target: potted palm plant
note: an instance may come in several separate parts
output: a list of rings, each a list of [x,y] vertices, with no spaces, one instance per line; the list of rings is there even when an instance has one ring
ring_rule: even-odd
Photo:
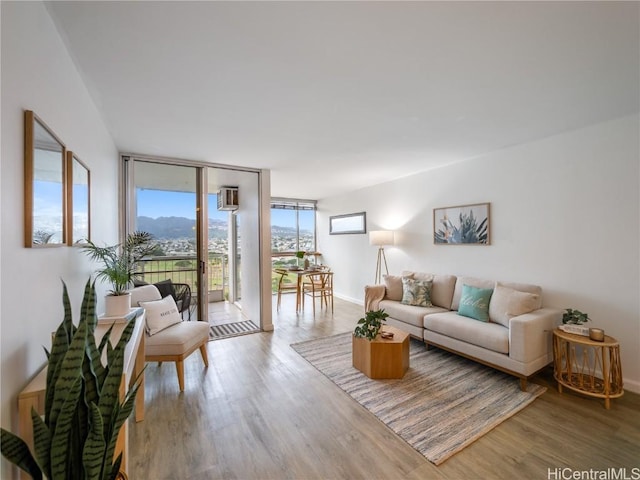
[[[120,403],[119,395],[124,365],[125,349],[133,333],[135,322],[128,322],[115,346],[110,344],[110,329],[97,346],[94,333],[97,324],[95,284],[89,280],[86,285],[81,310],[81,316],[77,326],[73,324],[67,286],[63,284],[64,319],[57,329],[52,344],[51,351],[46,351],[48,361],[44,413],[43,419],[33,408],[32,413],[34,448],[33,453],[23,439],[1,428],[1,453],[9,460],[37,480],[42,478],[110,480],[126,477],[120,469],[123,454],[115,455],[116,444],[120,429],[133,410],[140,380],[135,378],[135,384]],[[107,358],[106,365],[102,361],[102,357]]]
[[[152,235],[147,232],[137,231],[127,235],[125,242],[115,245],[101,247],[90,241],[80,247],[92,260],[102,262],[103,267],[97,270],[97,278],[110,282],[112,287],[105,299],[105,316],[122,316],[128,314],[130,307],[130,296],[129,289],[135,276],[138,275],[138,266],[141,259],[151,254],[155,247],[152,243]]]

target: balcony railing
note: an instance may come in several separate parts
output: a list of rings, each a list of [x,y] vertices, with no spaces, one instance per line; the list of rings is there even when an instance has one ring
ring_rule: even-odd
[[[175,283],[184,283],[190,286],[193,299],[197,298],[198,284],[198,264],[196,255],[184,256],[163,256],[146,258],[139,262],[139,278],[148,283],[155,283],[163,280],[170,279]],[[209,290],[222,290],[224,298],[228,298],[228,255],[220,253],[210,253],[208,257],[208,280]]]

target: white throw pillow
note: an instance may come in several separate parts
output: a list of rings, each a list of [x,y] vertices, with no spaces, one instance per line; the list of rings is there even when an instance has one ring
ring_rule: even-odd
[[[175,301],[170,295],[161,300],[145,302],[139,302],[139,306],[144,308],[146,313],[146,330],[148,335],[151,336],[175,324],[180,323],[182,319],[177,307]]]
[[[490,301],[489,310],[490,321],[500,324],[508,328],[509,326],[509,321],[512,317],[528,313],[538,308],[540,295],[520,291],[509,288],[497,283]]]

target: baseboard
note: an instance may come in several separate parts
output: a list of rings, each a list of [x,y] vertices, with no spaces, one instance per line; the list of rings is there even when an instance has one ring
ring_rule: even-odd
[[[334,292],[334,296],[340,299],[364,306],[364,300],[361,298],[354,298]]]
[[[640,382],[627,379],[626,380],[623,376],[623,388],[625,391],[629,391],[638,394],[640,394]]]

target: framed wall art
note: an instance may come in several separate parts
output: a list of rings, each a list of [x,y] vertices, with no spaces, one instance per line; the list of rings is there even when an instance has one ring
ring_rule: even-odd
[[[333,216],[329,216],[330,235],[343,234],[366,234],[366,213],[364,212],[355,213]]]
[[[475,204],[433,209],[434,244],[461,245],[490,245],[490,203]]]

